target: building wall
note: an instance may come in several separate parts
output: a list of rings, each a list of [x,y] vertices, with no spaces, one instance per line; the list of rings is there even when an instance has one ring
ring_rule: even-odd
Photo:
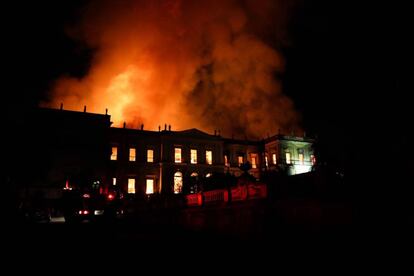
[[[135,192],[138,194],[145,194],[146,190],[146,178],[154,179],[154,192],[170,193],[174,193],[174,175],[178,172],[182,174],[183,184],[186,185],[186,180],[194,173],[201,177],[205,177],[207,174],[220,173],[224,172],[223,157],[223,143],[219,137],[201,132],[197,130],[189,131],[158,131],[160,132],[127,129],[111,128],[111,147],[116,146],[119,154],[117,160],[110,161],[111,170],[109,180],[113,177],[117,177],[117,185],[127,192],[128,188],[128,178],[135,178]],[[129,148],[136,148],[136,161],[129,161]],[[175,163],[175,148],[181,148],[181,163]],[[147,150],[151,148],[154,152],[154,158],[153,163],[147,162]],[[197,164],[191,164],[191,149],[197,150]],[[206,150],[212,151],[212,165],[206,163]]]
[[[264,147],[266,152],[264,153],[268,155],[269,165],[269,169],[275,169],[279,166],[288,166],[288,173],[291,175],[303,173],[310,171],[313,165],[312,160],[313,151],[312,146],[313,140],[308,138],[277,135],[267,140]],[[276,156],[277,165],[273,163],[272,156],[275,152]],[[286,153],[290,153],[290,164],[288,164],[287,159]],[[300,160],[299,153],[303,153],[303,160],[304,161]]]
[[[226,171],[239,177],[242,173],[242,171],[239,167],[238,157],[241,156],[244,162],[248,161],[251,164],[253,164],[252,159],[253,155],[255,155],[256,163],[256,168],[249,169],[249,173],[255,176],[256,178],[260,178],[260,172],[263,162],[261,158],[261,150],[260,146],[257,142],[237,140],[225,139],[224,146],[224,154],[228,156],[229,163],[227,167],[226,166]]]
[[[252,167],[248,172],[259,180],[262,172],[268,170],[274,170],[281,167],[286,167],[289,174],[296,174],[311,171],[312,140],[298,137],[276,136],[264,141],[245,141],[226,139],[213,135],[208,135],[197,130],[188,132],[162,131],[158,132],[112,128],[111,145],[119,147],[119,157],[117,161],[112,161],[112,173],[117,179],[117,184],[127,191],[128,178],[134,178],[136,182],[136,194],[144,194],[146,190],[146,178],[154,179],[154,192],[174,193],[174,176],[177,172],[181,173],[184,187],[191,175],[195,174],[199,177],[204,177],[208,174],[223,173],[229,173],[239,177],[242,173],[238,161],[238,156],[243,156],[243,162],[249,162]],[[147,163],[147,149],[152,149],[154,153],[154,163]],[[136,148],[136,161],[128,161],[130,148]],[[206,164],[206,150],[212,150],[213,164]],[[181,163],[175,163],[175,148],[181,148]],[[197,150],[197,164],[191,164],[191,149]],[[286,151],[291,153],[291,164],[287,164]],[[304,154],[303,165],[299,159],[299,150]],[[272,154],[276,154],[277,163],[273,163]],[[224,163],[224,156],[227,156],[228,164]],[[254,155],[256,167],[253,168],[253,157]],[[266,155],[268,159],[267,166],[265,161]]]

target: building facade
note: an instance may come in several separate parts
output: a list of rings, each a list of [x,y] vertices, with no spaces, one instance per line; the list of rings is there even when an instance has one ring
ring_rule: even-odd
[[[197,193],[200,188],[198,184],[201,180],[215,175],[228,173],[237,177],[243,173],[242,166],[248,163],[248,172],[259,180],[262,174],[268,171],[284,170],[290,175],[310,172],[315,161],[312,146],[313,140],[309,138],[280,135],[272,136],[265,140],[255,141],[224,138],[216,134],[209,134],[196,129],[192,129],[181,131],[173,131],[165,126],[164,130],[154,131],[149,131],[141,129],[115,128],[110,128],[110,145],[111,151],[108,181],[113,185],[117,185],[123,190],[131,194],[174,193]]]
[[[82,186],[90,182],[103,188],[117,188],[129,194],[142,195],[157,193],[178,194],[196,193],[200,191],[200,181],[219,175],[230,174],[237,177],[243,173],[242,166],[248,164],[248,172],[259,180],[264,172],[283,169],[289,174],[298,174],[310,171],[315,161],[312,149],[313,140],[309,138],[288,136],[279,134],[260,141],[229,139],[216,134],[209,134],[196,129],[172,131],[170,125],[156,131],[137,129],[111,127],[110,115],[97,114],[81,112],[47,109],[40,109],[37,113],[36,120],[33,126],[37,131],[31,147],[37,149],[36,154],[43,157],[39,163],[43,169],[37,180],[46,186],[55,187],[74,186]]]

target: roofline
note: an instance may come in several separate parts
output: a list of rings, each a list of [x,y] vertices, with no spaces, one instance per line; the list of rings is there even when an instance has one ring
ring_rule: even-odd
[[[275,140],[283,140],[290,141],[305,142],[312,143],[316,140],[315,139],[308,137],[293,136],[278,134],[277,134],[265,139],[265,143],[267,143],[271,142]]]
[[[46,107],[39,107],[36,109],[41,110],[53,112],[71,113],[76,114],[84,114],[96,116],[105,117],[110,117],[111,115],[109,114],[95,113],[83,111],[79,111],[63,109],[50,108]]]

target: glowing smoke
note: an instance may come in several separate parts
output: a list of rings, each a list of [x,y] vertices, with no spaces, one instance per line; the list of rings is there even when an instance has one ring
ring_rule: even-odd
[[[296,126],[298,118],[291,101],[282,94],[281,84],[277,77],[283,70],[283,59],[273,45],[283,40],[286,18],[292,6],[288,1],[259,1],[255,0],[237,1],[93,1],[84,8],[79,24],[71,29],[70,34],[96,50],[88,74],[82,78],[64,77],[58,79],[51,93],[51,100],[45,105],[57,107],[63,101],[65,109],[81,110],[84,105],[88,106],[88,111],[102,113],[107,107],[116,126],[125,121],[132,128],[144,123],[146,129],[158,129],[158,125],[171,124],[173,129],[198,128],[210,132],[215,129],[220,129],[223,136],[232,134],[258,138],[275,132],[279,129],[286,130]]]

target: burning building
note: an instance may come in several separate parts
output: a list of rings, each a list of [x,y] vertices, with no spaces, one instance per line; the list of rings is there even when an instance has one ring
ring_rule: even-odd
[[[247,174],[252,181],[262,179],[271,171],[280,171],[292,175],[311,171],[315,159],[312,148],[313,140],[309,138],[289,136],[279,134],[260,140],[237,139],[222,137],[219,131],[210,134],[197,129],[174,130],[171,125],[164,124],[155,130],[146,130],[142,124],[139,128],[130,128],[125,124],[121,127],[112,127],[111,116],[107,114],[88,113],[84,107],[83,112],[64,110],[62,105],[60,109],[41,108],[29,113],[18,137],[27,139],[15,141],[15,155],[20,157],[14,172],[24,172],[10,175],[15,185],[19,204],[38,204],[59,210],[59,202],[66,190],[72,190],[110,195],[112,191],[118,191],[120,195],[126,195],[130,198],[141,198],[152,194],[175,195],[186,195],[230,187],[238,177]]]
[[[198,193],[201,188],[198,184],[213,176],[228,174],[238,177],[243,173],[243,165],[248,164],[247,172],[259,180],[263,173],[283,168],[290,175],[309,172],[315,161],[312,148],[313,140],[309,138],[289,136],[279,134],[260,140],[223,138],[217,130],[213,135],[196,129],[172,130],[170,125],[159,126],[157,130],[146,130],[142,124],[140,128],[128,128],[126,124],[122,127],[111,127],[110,114],[87,113],[85,108],[84,112],[41,108],[31,118],[31,136],[34,144],[31,148],[30,157],[37,159],[32,162],[30,177],[22,180],[21,191],[41,191],[48,198],[58,198],[60,189],[87,186],[93,183],[101,188],[115,187],[127,193],[140,195],[157,193],[176,194]]]
[[[122,127],[111,127],[110,115],[87,113],[85,108],[84,112],[50,109],[39,109],[41,128],[35,136],[39,136],[38,148],[43,151],[41,179],[37,181],[56,189],[73,186],[80,186],[94,183],[102,187],[116,187],[129,194],[142,194],[165,193],[170,194],[195,193],[200,190],[199,182],[217,175],[230,174],[237,177],[243,173],[242,166],[249,163],[248,173],[259,180],[264,172],[285,168],[290,175],[309,172],[315,160],[312,149],[312,139],[279,134],[260,140],[234,139],[222,137],[217,130],[213,135],[196,129],[180,130],[172,130],[171,125],[158,126],[158,130],[146,130],[142,124],[140,128],[128,128],[126,124]]]

